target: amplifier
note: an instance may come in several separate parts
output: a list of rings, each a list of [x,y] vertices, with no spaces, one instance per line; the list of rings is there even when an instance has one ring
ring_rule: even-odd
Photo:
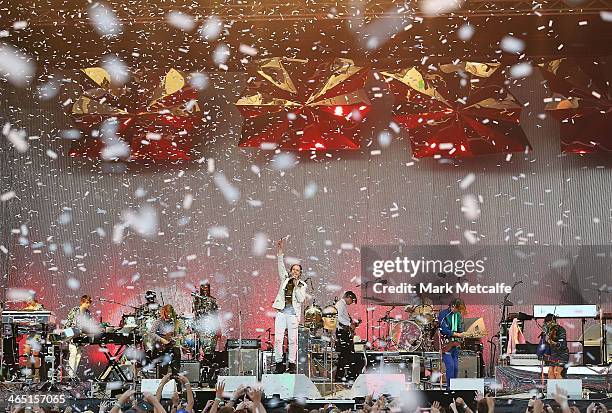
[[[261,339],[242,339],[242,345],[240,346],[240,339],[227,339],[227,349],[236,349],[241,347],[243,349],[259,349],[261,346]]]
[[[480,378],[480,354],[469,351],[461,351],[459,357],[458,378]],[[443,373],[445,369],[444,364],[440,361],[440,357],[439,353],[433,352],[425,352],[423,355],[423,361],[424,373],[426,377],[435,376],[440,373],[441,368]]]
[[[462,352],[459,356],[459,365],[458,374],[459,378],[476,378],[480,377],[479,370],[479,358],[478,354],[465,354]]]
[[[261,376],[260,349],[247,349],[243,348],[242,350],[236,349],[232,349],[228,350],[228,358],[229,376],[236,376],[241,375],[246,376],[255,376],[259,379]],[[240,368],[240,363],[242,363],[242,368]]]
[[[584,364],[589,365],[597,365],[601,364],[601,348],[598,346],[591,346],[585,345],[583,352],[583,358]]]
[[[200,383],[200,361],[181,360],[180,372],[182,373],[188,378],[190,383]]]
[[[537,354],[510,354],[509,358],[510,358],[509,364],[512,366],[540,366],[541,362],[538,358]]]
[[[535,343],[527,343],[523,344],[516,344],[516,354],[536,354],[539,345]]]

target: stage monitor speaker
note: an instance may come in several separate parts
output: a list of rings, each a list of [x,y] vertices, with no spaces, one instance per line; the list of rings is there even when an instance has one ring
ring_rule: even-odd
[[[181,361],[180,372],[186,376],[189,379],[190,383],[200,383],[200,361],[192,361],[184,360]]]
[[[264,374],[262,378],[262,384],[266,397],[270,397],[275,394],[279,395],[281,399],[299,398],[314,399],[321,398],[320,392],[310,379],[303,374]]]
[[[240,349],[228,349],[228,359],[229,375],[232,376],[244,375],[260,377],[261,373],[260,364],[261,366],[260,357],[260,349],[242,349],[242,369],[240,369]]]
[[[406,378],[404,374],[400,373],[401,374],[362,374],[357,377],[352,387],[352,397],[364,397],[370,394],[374,394],[375,399],[376,398],[383,394],[388,394],[394,397],[399,396],[402,392],[406,390]]]
[[[589,365],[597,365],[601,364],[601,347],[597,346],[586,346],[585,344],[583,354],[583,360],[584,364]]]
[[[450,381],[450,390],[473,390],[478,391],[484,394],[484,379],[480,378],[452,378]]]
[[[547,398],[553,398],[557,388],[564,389],[570,399],[582,399],[582,379],[547,379]]]
[[[405,377],[405,381],[411,383],[416,384],[420,384],[420,373],[421,357],[417,355],[401,354],[391,354],[376,352],[369,352],[367,356],[366,374],[397,374],[402,373]]]
[[[257,376],[237,376],[219,376],[217,381],[217,385],[220,381],[225,383],[225,392],[234,392],[237,388],[241,386],[248,387],[255,387],[257,384]]]
[[[141,384],[141,392],[148,392],[155,395],[159,386],[161,382],[161,379],[142,379]],[[165,385],[162,391],[162,398],[170,399],[176,390],[176,384],[173,378]]]

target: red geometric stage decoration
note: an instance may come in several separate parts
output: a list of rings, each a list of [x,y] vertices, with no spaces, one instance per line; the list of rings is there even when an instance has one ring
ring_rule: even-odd
[[[499,64],[488,64],[467,62],[459,65],[449,64],[436,66],[436,70],[422,70],[415,67],[392,72],[382,72],[395,98],[395,106],[393,112],[395,121],[408,129],[414,158],[432,157],[438,155],[444,157],[460,157],[513,152],[523,152],[531,147],[519,124],[521,107],[505,89]]]
[[[552,102],[546,104],[546,110],[561,122],[561,142],[562,152],[583,154],[597,152],[612,152],[612,88],[610,81],[610,66],[604,61],[596,61],[586,58],[563,58],[542,64],[542,73],[553,93]]]
[[[75,157],[99,158],[106,143],[99,137],[101,126],[106,122],[112,122],[115,129],[115,136],[128,144],[130,149],[129,160],[172,161],[185,161],[191,159],[192,140],[190,133],[201,121],[200,110],[197,103],[198,91],[188,85],[186,76],[173,68],[162,76],[149,72],[145,74],[132,72],[128,84],[118,86],[112,85],[111,76],[104,68],[94,67],[80,70],[83,78],[81,84],[83,91],[71,108],[71,115],[75,123],[85,136],[73,142],[69,155]]]
[[[314,62],[306,60],[277,57],[258,61],[248,72],[251,76],[243,96],[236,103],[244,118],[242,137],[239,146],[246,147],[261,147],[271,143],[274,147],[286,150],[324,150],[357,149],[361,146],[358,134],[358,127],[370,109],[370,102],[364,89],[367,73],[365,68],[355,66],[351,59],[338,58],[330,62]]]

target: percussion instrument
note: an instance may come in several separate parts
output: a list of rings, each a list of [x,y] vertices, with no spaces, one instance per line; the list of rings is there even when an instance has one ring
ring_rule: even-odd
[[[309,328],[315,330],[323,326],[322,311],[320,307],[313,304],[305,310],[304,324],[306,328]]]
[[[121,319],[120,326],[122,328],[135,328],[138,326],[136,314],[123,314]]]
[[[337,325],[337,318],[338,312],[335,306],[329,305],[323,309],[322,314],[323,328],[326,330],[332,330],[336,329]]]
[[[419,324],[424,325],[430,324],[434,321],[435,317],[435,312],[433,306],[428,304],[419,305],[414,308],[411,315],[411,319]]]
[[[398,351],[416,351],[421,346],[423,339],[423,331],[421,325],[414,321],[410,320],[403,321],[398,321],[392,324],[391,331],[391,337]]]
[[[196,348],[196,344],[198,339],[196,334],[195,333],[191,333],[186,335],[185,335],[182,342],[182,346],[184,349],[189,351],[190,353],[195,354]]]
[[[152,315],[146,315],[144,316],[138,317],[137,324],[138,322],[138,330],[139,334],[143,337],[143,343],[146,350],[152,350],[155,346],[154,339],[150,336],[149,332],[156,320],[156,316]]]

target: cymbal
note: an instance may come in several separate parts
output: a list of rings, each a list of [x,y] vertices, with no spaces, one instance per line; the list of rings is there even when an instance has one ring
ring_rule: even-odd
[[[396,318],[388,316],[385,316],[378,320],[378,321],[383,322],[390,322],[397,321]]]

